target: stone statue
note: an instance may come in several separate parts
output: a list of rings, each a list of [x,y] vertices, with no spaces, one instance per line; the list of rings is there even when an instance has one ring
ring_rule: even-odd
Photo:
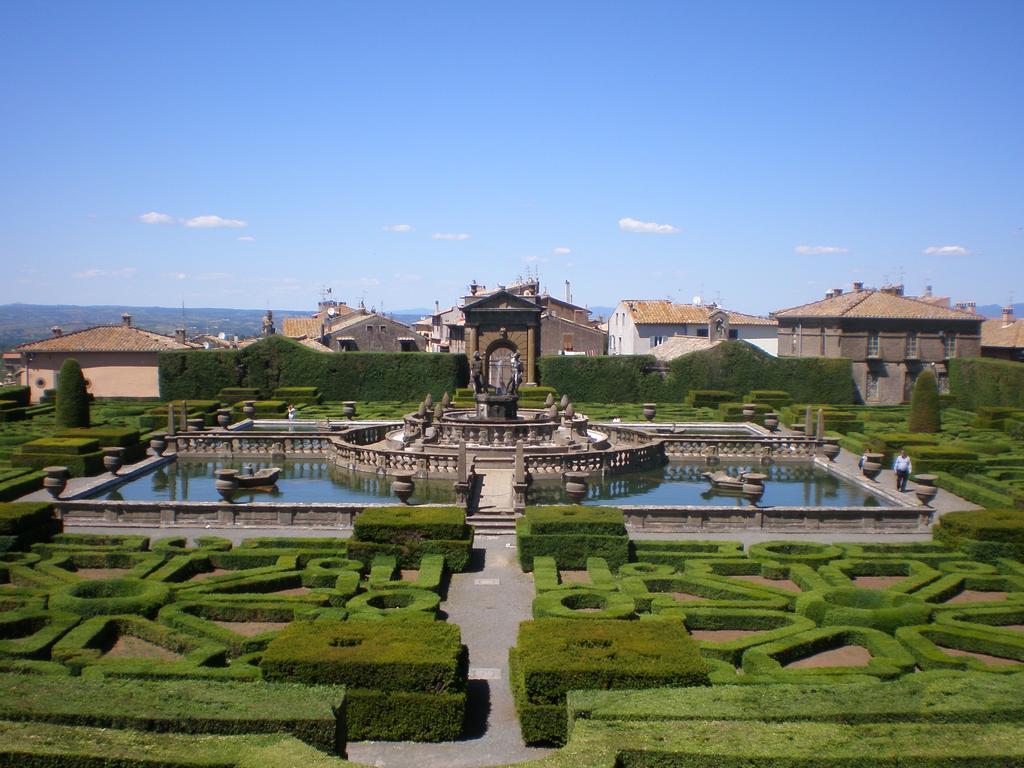
[[[524,368],[518,351],[513,351],[511,358],[511,375],[506,390],[507,394],[514,395],[518,395],[519,388],[522,381]]]
[[[474,352],[471,364],[471,373],[470,382],[475,394],[481,394],[486,392],[486,386],[484,382],[483,363],[480,351]]]

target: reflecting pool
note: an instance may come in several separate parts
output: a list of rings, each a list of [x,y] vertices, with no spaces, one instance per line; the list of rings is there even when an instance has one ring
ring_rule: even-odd
[[[671,462],[659,468],[590,480],[588,503],[611,505],[627,504],[650,505],[706,505],[747,506],[754,503],[738,495],[712,490],[708,481],[701,477],[702,472],[722,470],[737,478],[741,471],[759,472],[767,475],[764,495],[756,502],[756,506],[812,506],[833,507],[856,506],[891,506],[890,502],[859,485],[824,471],[809,463],[780,463],[764,467],[757,464],[723,461],[713,467],[703,462]],[[570,503],[561,486],[553,483],[535,483],[530,490],[530,503],[539,504]]]
[[[391,492],[391,479],[374,474],[344,469],[320,460],[288,460],[282,461],[181,459],[92,498],[134,501],[222,501],[215,487],[215,470],[221,468],[241,469],[251,465],[254,471],[276,465],[282,470],[275,488],[265,491],[239,489],[233,499],[233,503],[266,502],[305,503],[399,503]],[[416,480],[414,493],[409,503],[418,504],[428,503],[447,504],[454,502],[454,491],[451,481],[436,480],[432,481]]]

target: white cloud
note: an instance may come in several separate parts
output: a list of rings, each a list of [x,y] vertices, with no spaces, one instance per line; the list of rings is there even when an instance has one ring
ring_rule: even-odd
[[[558,255],[568,255],[573,251],[567,247],[555,247],[552,251],[553,254]]]
[[[382,227],[384,231],[399,233],[404,233],[412,231],[413,227],[407,224],[395,224]]]
[[[137,217],[140,222],[147,224],[170,224],[174,222],[174,218],[167,214],[156,212],[148,212]]]
[[[375,287],[381,285],[381,280],[376,277],[363,277],[358,280],[358,285],[362,287]]]
[[[404,283],[416,283],[422,281],[422,276],[417,274],[407,273],[395,273],[393,277],[396,281]]]
[[[968,255],[969,253],[968,249],[959,245],[947,245],[945,246],[932,246],[925,249],[923,254],[930,255],[952,255],[957,256]]]
[[[843,247],[833,246],[818,246],[798,245],[793,249],[797,254],[806,255],[841,254],[848,253],[848,249]]]
[[[236,219],[229,219],[214,215],[202,215],[184,220],[184,226],[192,228],[241,228],[247,226],[247,221]]]
[[[252,236],[248,235],[242,235],[244,236],[240,236],[236,239],[239,241],[250,242],[255,241],[256,238]]]
[[[231,274],[223,272],[208,272],[199,274],[197,279],[201,281],[215,281],[228,279],[232,277]]]
[[[81,272],[77,272],[72,275],[76,279],[91,279],[103,276],[105,275],[105,271],[93,268]]]
[[[134,275],[137,271],[137,269],[133,267],[126,267],[120,269],[111,271],[109,274],[112,277],[129,277]]]
[[[471,235],[464,233],[445,233],[437,232],[432,235],[433,239],[437,240],[460,241],[469,239]]]
[[[162,273],[160,276],[165,279],[184,280],[188,278],[188,274],[181,272],[171,272],[167,273]]]
[[[653,222],[646,222],[627,217],[619,220],[618,223],[621,230],[629,232],[640,233],[675,234],[681,231],[679,228],[668,224],[660,224]]]

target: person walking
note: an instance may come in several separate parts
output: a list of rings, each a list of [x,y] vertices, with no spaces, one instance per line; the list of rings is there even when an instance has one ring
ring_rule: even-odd
[[[912,470],[912,464],[906,449],[902,449],[900,455],[896,457],[893,467],[896,475],[896,487],[899,492],[905,492],[909,476]]]

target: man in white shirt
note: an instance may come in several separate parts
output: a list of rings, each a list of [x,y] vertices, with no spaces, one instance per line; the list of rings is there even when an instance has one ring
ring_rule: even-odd
[[[897,456],[894,462],[893,468],[896,474],[896,486],[898,491],[905,492],[908,479],[912,469],[911,461],[907,453],[906,449],[902,449],[899,456]]]

